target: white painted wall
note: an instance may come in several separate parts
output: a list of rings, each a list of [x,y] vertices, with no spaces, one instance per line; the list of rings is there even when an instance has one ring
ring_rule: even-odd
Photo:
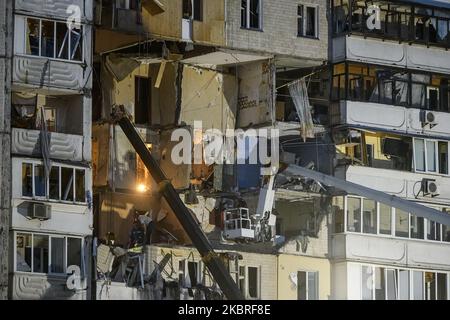
[[[341,101],[340,106],[341,124],[344,124],[395,132],[401,134],[412,134],[430,137],[442,138],[448,140],[450,135],[450,113],[433,111],[436,117],[437,125],[430,127],[430,125],[422,126],[420,119],[421,109],[403,107],[377,103],[353,101]]]
[[[365,39],[362,37],[351,35],[353,36],[344,36],[333,39],[332,58],[333,62],[339,62],[345,60],[356,61],[375,64],[391,66],[404,67],[410,69],[441,73],[450,73],[450,53],[444,49],[438,48],[430,48],[420,45],[410,45],[406,43],[399,44],[398,42],[385,40],[384,41],[373,39]]]
[[[450,243],[446,243],[422,240],[394,238],[389,237],[363,234],[349,234],[337,234],[332,237],[332,249],[331,254],[333,259],[358,261],[367,263],[382,264],[400,267],[410,267],[441,270],[450,270]],[[344,252],[334,250],[335,247],[342,247],[346,247]]]
[[[356,166],[348,166],[347,169],[342,168],[343,171],[337,171],[336,175],[348,181],[370,188],[407,199],[436,205],[441,204],[450,205],[450,176],[426,173],[426,174],[402,171]],[[420,194],[416,197],[420,188],[420,183],[424,178],[435,179],[439,189],[439,195],[434,197],[424,196]]]

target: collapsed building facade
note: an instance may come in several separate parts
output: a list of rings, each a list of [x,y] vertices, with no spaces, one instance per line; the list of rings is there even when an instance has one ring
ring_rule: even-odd
[[[127,112],[137,131],[223,262],[245,299],[285,299],[448,300],[450,296],[450,226],[422,216],[419,205],[447,214],[450,207],[448,196],[449,86],[450,6],[438,0],[380,1],[335,0],[276,1],[264,0],[175,0],[15,1],[0,3],[5,47],[0,47],[0,59],[5,77],[1,79],[2,127],[0,258],[0,283],[2,296],[17,299],[180,299],[184,300],[225,299],[224,294],[181,224],[162,195],[163,184],[157,184],[127,137],[111,115],[118,106]],[[341,190],[292,169],[297,166],[341,180]],[[369,197],[344,190],[346,181],[381,193],[385,196]],[[66,22],[71,16],[67,8],[74,4],[81,10],[81,25],[68,29]],[[401,210],[384,199],[407,199],[412,210]],[[208,146],[234,133],[218,154]],[[264,162],[256,156],[262,153],[277,161]],[[174,161],[174,155],[187,161]]]
[[[107,120],[113,106],[122,105],[127,109],[141,135],[220,256],[246,299],[449,299],[449,231],[447,226],[386,204],[381,201],[352,194],[303,176],[284,173],[282,166],[301,166],[444,212],[447,208],[448,150],[447,114],[448,108],[448,12],[434,1],[376,2],[334,0],[328,8],[326,1],[255,1],[152,1],[111,3],[103,0],[97,24],[96,62],[100,71],[101,99],[93,109],[97,117],[94,127],[94,184],[97,207],[96,236],[104,240],[96,262],[101,267],[96,290],[98,299],[223,299],[220,289],[173,214],[159,195],[158,188],[119,128]],[[192,132],[191,144],[207,158],[206,145],[215,139],[211,128],[224,132],[228,129],[278,129],[280,166],[271,172],[260,173],[265,164],[250,164],[246,161],[231,164],[174,164],[171,157],[179,141],[171,141],[171,135],[180,127]],[[151,216],[156,225],[150,240],[138,253],[126,256],[117,246],[127,247],[137,216]],[[264,143],[264,139],[247,137],[233,151],[243,151],[247,161]],[[369,22],[374,11],[380,19],[373,27]]]

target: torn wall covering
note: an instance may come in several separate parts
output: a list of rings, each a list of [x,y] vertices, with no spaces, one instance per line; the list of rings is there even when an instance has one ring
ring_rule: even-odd
[[[237,72],[239,79],[238,119],[238,127],[245,127],[270,122],[271,118],[270,113],[271,102],[272,96],[270,92],[270,83],[271,79],[270,64],[266,61],[262,62],[257,62],[244,65],[237,67]]]
[[[202,121],[203,129],[220,129],[223,133],[227,129],[234,129],[236,118],[236,106],[237,96],[236,91],[237,81],[234,76],[224,74],[214,71],[187,66],[184,66],[183,70],[182,91],[182,101],[180,119],[180,123],[184,123],[193,127],[195,121]]]
[[[126,110],[136,119],[137,97],[142,93],[138,90],[146,90],[142,94],[149,97],[147,109],[149,110],[147,119],[140,119],[150,125],[172,125],[175,123],[176,105],[176,77],[178,66],[177,62],[167,62],[163,73],[160,74],[161,61],[153,59],[144,59],[138,60],[125,58],[125,61],[136,61],[134,62],[125,62],[122,67],[113,66],[114,73],[111,72],[111,67],[106,67],[111,63],[105,62],[102,72],[103,100],[103,117],[108,118],[111,111],[111,105],[124,105]],[[115,77],[116,72],[121,77],[119,82]],[[160,77],[160,82],[158,88],[157,81]],[[144,86],[144,82],[148,82],[148,86]]]

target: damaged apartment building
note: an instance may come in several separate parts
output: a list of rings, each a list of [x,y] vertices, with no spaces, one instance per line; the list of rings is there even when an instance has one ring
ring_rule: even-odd
[[[396,1],[272,1],[266,0],[218,1],[97,1],[96,16],[95,70],[99,80],[94,83],[95,92],[93,137],[95,228],[99,243],[97,258],[97,299],[219,299],[223,296],[200,255],[170,209],[122,131],[109,120],[112,107],[121,106],[127,110],[141,136],[219,254],[245,299],[392,299],[397,300],[450,299],[449,226],[422,216],[427,208],[448,222],[448,147],[449,75],[450,7],[441,1],[424,0]],[[170,158],[177,142],[171,141],[171,134],[180,127],[193,131],[192,145],[202,148],[214,138],[208,135],[207,129],[279,129],[280,166],[261,176],[261,165],[244,163],[175,165]],[[140,221],[147,221],[152,217],[151,238],[141,241],[148,245],[128,251]],[[260,149],[264,139],[248,139],[240,148],[247,154]],[[196,121],[202,121],[202,131],[196,131]],[[320,181],[326,181],[340,181],[334,187]],[[305,169],[319,173],[315,180]],[[356,188],[345,190],[350,183],[358,184]]]
[[[330,264],[327,258],[327,214],[331,207],[331,200],[319,193],[320,185],[298,178],[277,177],[275,172],[261,177],[261,164],[209,164],[205,162],[192,164],[174,164],[171,156],[178,143],[170,138],[177,129],[184,128],[192,133],[192,145],[202,150],[207,142],[214,138],[207,131],[278,129],[285,151],[280,157],[305,166],[316,157],[300,159],[301,147],[312,148],[317,144],[326,149],[332,146],[326,133],[329,84],[328,66],[328,9],[326,1],[187,1],[104,1],[96,1],[96,34],[94,68],[97,79],[93,85],[93,143],[94,223],[98,246],[96,257],[97,299],[223,299],[223,294],[174,214],[159,193],[159,189],[120,127],[111,120],[111,111],[120,105],[127,111],[148,148],[179,193],[228,269],[245,299],[294,299],[298,297],[328,299],[330,295]],[[144,246],[133,247],[140,221],[148,221],[152,219],[151,239],[141,240]],[[298,108],[292,96],[299,101],[310,91],[313,115]],[[261,140],[249,138],[240,148],[244,150],[246,157],[260,148]],[[329,158],[320,163],[330,171],[331,163]],[[281,15],[287,16],[281,24],[279,19]],[[201,122],[201,129],[196,128],[196,122]],[[315,139],[316,133],[325,138]],[[297,212],[300,205],[305,212]]]
[[[90,249],[93,230],[92,208],[91,145],[91,129],[92,37],[93,1],[71,0],[46,1],[32,0],[7,0],[0,3],[1,83],[2,115],[1,119],[2,133],[1,189],[0,262],[1,297],[13,299],[89,299]]]

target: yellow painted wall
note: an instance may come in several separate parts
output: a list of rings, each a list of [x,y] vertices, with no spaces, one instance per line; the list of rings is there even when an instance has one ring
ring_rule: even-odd
[[[135,93],[135,77],[150,77],[152,82],[151,89],[152,121],[152,125],[167,125],[174,124],[175,120],[176,102],[175,87],[176,69],[173,63],[167,63],[166,67],[160,88],[155,88],[155,84],[159,70],[161,64],[143,65],[139,66],[122,81],[114,81],[113,96],[113,103],[120,105],[124,105],[130,114],[134,115]]]
[[[331,267],[328,259],[285,254],[281,254],[278,258],[278,300],[297,300],[297,287],[294,287],[290,279],[290,274],[294,272],[303,271],[312,271],[319,272],[319,300],[326,300],[330,299],[331,291]]]
[[[183,71],[182,92],[182,103],[180,121],[184,122],[188,125],[193,125],[195,121],[202,121],[203,129],[220,129],[223,133],[227,129],[234,129],[236,120],[236,112],[237,94],[235,90],[236,86],[236,77],[213,71],[185,66]]]
[[[208,0],[203,2],[203,21],[194,21],[193,30],[193,41],[208,44],[221,45],[225,45],[225,25],[224,0]],[[157,37],[181,39],[182,32],[181,28],[182,22],[182,0],[159,0],[164,7],[165,11],[159,14],[153,15],[143,6],[143,21],[144,29],[152,35]]]

